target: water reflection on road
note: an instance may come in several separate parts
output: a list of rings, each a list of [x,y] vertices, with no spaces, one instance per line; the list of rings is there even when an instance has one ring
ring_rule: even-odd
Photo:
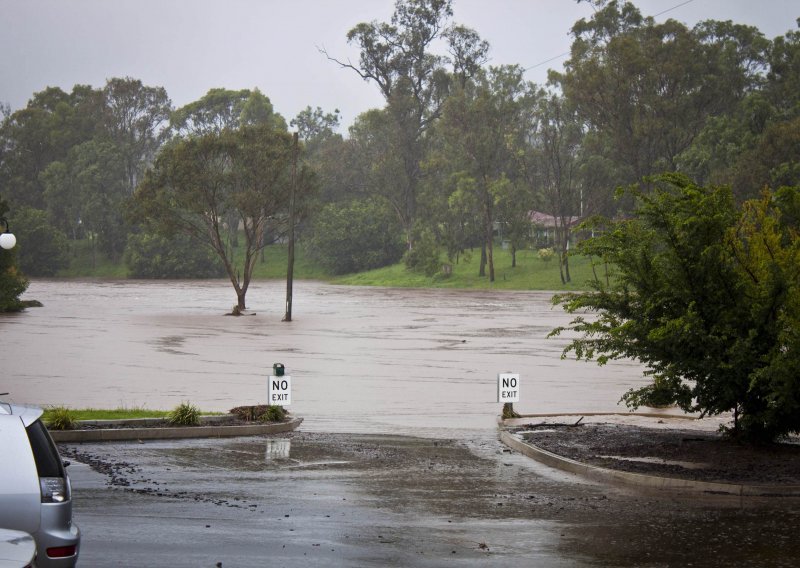
[[[516,405],[522,412],[600,411],[619,410],[618,399],[629,388],[643,383],[640,366],[623,362],[602,367],[559,358],[567,339],[546,339],[549,330],[568,321],[570,317],[550,304],[550,293],[397,289],[334,286],[304,281],[295,285],[294,322],[282,324],[284,283],[256,282],[248,292],[248,306],[256,316],[223,317],[234,302],[229,283],[222,281],[33,281],[23,298],[41,300],[45,305],[21,314],[0,316],[4,378],[2,387],[15,401],[87,407],[126,407],[171,408],[185,400],[212,411],[266,401],[266,378],[275,362],[282,362],[293,378],[292,411],[306,418],[303,430],[352,432],[370,431],[429,435],[433,431],[450,435],[459,430],[492,428],[500,405],[496,403],[496,373],[508,370],[522,373],[522,402]]]

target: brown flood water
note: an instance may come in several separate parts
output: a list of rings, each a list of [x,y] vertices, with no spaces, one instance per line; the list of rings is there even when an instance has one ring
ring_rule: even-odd
[[[292,323],[282,323],[285,287],[283,282],[255,282],[248,294],[248,306],[256,316],[224,317],[236,298],[226,281],[33,281],[23,298],[40,300],[45,305],[20,314],[0,315],[0,356],[3,377],[0,388],[14,402],[77,407],[140,407],[166,410],[186,400],[204,409],[225,411],[236,405],[266,403],[267,378],[275,362],[283,363],[293,382],[291,411],[305,418],[304,431],[377,432],[460,437],[465,430],[494,428],[501,405],[496,402],[496,373],[510,371],[521,373],[521,402],[514,407],[524,413],[623,411],[617,402],[626,389],[646,383],[638,364],[622,361],[605,366],[560,359],[566,338],[545,338],[552,328],[567,323],[571,317],[550,304],[551,293],[398,289],[335,286],[313,282],[298,282],[295,287]]]

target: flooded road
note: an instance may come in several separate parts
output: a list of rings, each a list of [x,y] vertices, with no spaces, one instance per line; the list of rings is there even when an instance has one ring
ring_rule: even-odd
[[[299,432],[277,437],[84,444],[61,448],[72,461],[75,519],[83,532],[81,566],[367,566],[514,565],[558,567],[796,566],[800,551],[796,535],[800,514],[793,501],[765,508],[634,492],[596,484],[550,469],[504,447],[496,437],[496,374],[502,370],[521,373],[521,412],[615,411],[622,392],[643,383],[640,366],[626,362],[603,367],[559,359],[566,339],[545,339],[548,332],[570,318],[550,305],[548,293],[377,289],[297,283],[293,323],[283,323],[283,284],[257,282],[247,297],[255,316],[223,317],[234,302],[226,282],[113,282],[35,281],[24,298],[41,300],[45,307],[0,317],[1,388],[14,402],[93,407],[140,407],[168,409],[185,400],[211,411],[266,401],[266,380],[275,362],[283,363],[293,378],[292,411],[306,419]]]
[[[593,364],[559,359],[567,339],[546,339],[549,330],[568,322],[570,317],[550,304],[551,293],[398,289],[335,286],[312,282],[296,283],[292,323],[282,323],[285,287],[283,281],[255,282],[248,294],[248,307],[257,315],[225,318],[235,299],[226,281],[33,281],[23,298],[40,300],[45,307],[28,309],[22,314],[0,315],[0,353],[4,374],[0,389],[18,403],[63,404],[72,407],[142,407],[167,410],[186,400],[206,410],[224,411],[239,405],[266,402],[267,377],[276,361],[284,364],[293,381],[291,411],[305,418],[304,431],[383,432],[423,435],[434,431],[447,436],[464,429],[493,429],[500,406],[496,401],[496,373],[511,370],[521,374],[521,402],[514,406],[522,413],[625,410],[616,403],[627,389],[644,383],[639,365],[619,362],[600,368]]]

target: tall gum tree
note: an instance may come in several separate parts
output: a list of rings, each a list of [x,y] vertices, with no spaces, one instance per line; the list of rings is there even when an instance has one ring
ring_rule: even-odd
[[[447,25],[453,13],[451,0],[397,0],[390,22],[378,22],[360,23],[348,32],[348,41],[357,44],[361,51],[358,65],[340,61],[323,52],[331,60],[343,67],[355,71],[360,77],[377,85],[386,102],[386,109],[394,124],[393,130],[399,159],[402,163],[402,176],[398,181],[398,199],[403,205],[397,214],[406,233],[409,249],[413,243],[412,232],[417,215],[417,200],[422,171],[420,165],[426,154],[429,140],[426,135],[432,125],[439,117],[454,77],[463,81],[474,74],[487,57],[488,44],[480,39],[477,33],[463,26]],[[446,44],[449,56],[435,54],[433,48],[441,40]]]
[[[509,178],[514,175],[510,172],[515,166],[514,155],[519,148],[521,119],[523,108],[522,101],[529,87],[522,79],[522,69],[517,66],[500,66],[479,72],[474,79],[466,81],[463,87],[457,87],[445,105],[440,129],[445,141],[444,150],[454,171],[461,179],[458,190],[470,193],[480,215],[482,228],[482,241],[485,248],[489,281],[494,282],[495,276],[494,269],[493,246],[497,204],[508,191]],[[482,262],[481,275],[485,269]]]
[[[583,138],[583,130],[574,110],[566,99],[555,94],[539,92],[532,102],[537,124],[528,133],[525,151],[521,155],[524,175],[531,187],[535,188],[537,200],[554,221],[555,239],[560,261],[560,276],[563,284],[571,281],[568,257],[571,230],[577,219],[586,213],[583,207],[584,193],[582,170],[583,163],[581,154]]]
[[[574,38],[564,72],[551,74],[551,80],[558,84],[589,130],[592,153],[602,154],[614,163],[616,170],[615,185],[634,183],[657,172],[677,170],[676,158],[689,147],[705,126],[709,118],[730,113],[750,89],[757,85],[766,42],[751,28],[707,21],[693,30],[672,19],[657,24],[651,17],[644,17],[631,2],[597,2],[602,6],[589,20],[581,19],[571,28]]]
[[[103,91],[105,102],[105,126],[111,140],[123,158],[125,169],[125,184],[128,195],[132,195],[145,170],[152,162],[167,133],[166,126],[172,111],[171,102],[164,87],[144,86],[140,80],[127,77],[109,79]]]

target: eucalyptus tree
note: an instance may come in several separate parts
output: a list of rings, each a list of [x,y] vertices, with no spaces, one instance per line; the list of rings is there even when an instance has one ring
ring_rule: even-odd
[[[269,98],[257,89],[230,90],[221,88],[212,88],[201,98],[175,110],[170,117],[170,129],[174,137],[186,137],[219,134],[227,130],[235,130],[244,126],[263,125],[282,131],[288,130],[284,119],[280,114],[276,113]],[[236,213],[231,211],[231,216],[226,220],[231,246],[239,247],[239,225]],[[267,240],[271,232],[266,231],[263,236]]]
[[[167,135],[166,127],[172,110],[171,102],[164,87],[152,87],[143,85],[141,80],[126,77],[109,79],[103,90],[105,102],[105,127],[110,139],[124,160],[124,180],[127,194],[132,195],[144,171],[152,162],[154,157]]]
[[[386,112],[392,123],[391,129],[398,158],[403,164],[396,185],[397,196],[394,201],[402,203],[402,210],[398,210],[399,219],[405,231],[409,248],[413,243],[412,231],[417,215],[417,199],[422,172],[420,165],[426,155],[429,140],[426,134],[438,118],[454,80],[467,81],[486,60],[489,45],[480,39],[477,33],[462,26],[448,24],[453,14],[451,0],[397,0],[390,22],[361,22],[347,33],[348,42],[357,44],[361,51],[358,65],[342,62],[324,53],[341,67],[351,69],[366,81],[372,82],[378,87],[386,102]],[[450,55],[435,54],[434,49],[438,43],[444,43]]]
[[[731,112],[749,91],[758,87],[766,43],[755,29],[718,22],[705,22],[692,30],[672,19],[659,24],[649,17],[644,17],[631,2],[599,2],[602,6],[589,20],[581,19],[571,28],[574,39],[564,72],[550,74],[588,127],[591,135],[586,141],[592,152],[601,154],[614,163],[617,170],[615,185],[631,183],[653,173],[677,170],[676,158],[689,147],[706,125],[709,118]]]
[[[312,109],[309,105],[290,121],[290,126],[296,129],[300,140],[304,146],[304,155],[309,166],[315,173],[319,190],[316,198],[323,203],[351,199],[354,195],[354,175],[352,162],[357,159],[352,148],[353,144],[343,138],[337,131],[340,124],[340,116],[338,108],[331,112],[326,112],[319,107]]]
[[[243,126],[265,124],[280,130],[286,130],[286,121],[280,114],[276,113],[269,98],[257,89],[252,90],[244,89],[236,91],[220,88],[212,88],[200,99],[175,110],[170,116],[170,129],[175,136],[203,135],[220,132],[227,129],[236,129]]]
[[[98,248],[113,258],[118,258],[124,250],[128,229],[124,216],[125,204],[129,197],[126,178],[126,159],[119,147],[108,141],[93,139],[73,147],[62,160],[52,162],[40,176],[45,188],[47,210],[57,226],[73,239],[88,238],[94,266]]]
[[[523,79],[523,70],[517,66],[501,66],[479,71],[475,77],[456,89],[444,105],[440,130],[444,143],[442,148],[451,172],[459,178],[458,191],[469,196],[480,216],[482,231],[482,242],[486,252],[486,267],[482,261],[479,275],[484,276],[487,265],[489,281],[495,280],[493,246],[498,203],[509,191],[510,178],[515,177],[516,154],[521,148],[522,132],[520,128],[524,108],[523,101],[530,87]],[[517,205],[526,210],[526,202]]]
[[[541,209],[553,217],[557,251],[560,259],[560,275],[562,283],[570,282],[568,254],[572,227],[578,218],[589,212],[583,208],[585,201],[584,164],[582,150],[584,135],[583,127],[574,110],[566,99],[556,94],[540,91],[532,100],[532,114],[535,122],[528,122],[525,151],[520,153],[525,178],[534,191]]]
[[[24,206],[45,209],[44,186],[39,175],[53,162],[63,159],[72,147],[94,138],[102,129],[103,100],[100,92],[86,86],[76,85],[69,94],[57,87],[50,87],[33,95],[27,106],[6,116],[0,127],[0,186],[12,207]]]
[[[268,224],[275,218],[284,217],[289,205],[293,156],[293,138],[289,133],[265,124],[190,136],[174,140],[164,147],[135,193],[135,217],[149,224],[157,232],[165,235],[184,234],[194,239],[199,245],[210,247],[220,258],[237,296],[236,312],[246,309],[246,297],[258,253],[265,245],[264,235]],[[242,255],[234,255],[229,244],[225,227],[232,217],[243,230],[244,244]]]

